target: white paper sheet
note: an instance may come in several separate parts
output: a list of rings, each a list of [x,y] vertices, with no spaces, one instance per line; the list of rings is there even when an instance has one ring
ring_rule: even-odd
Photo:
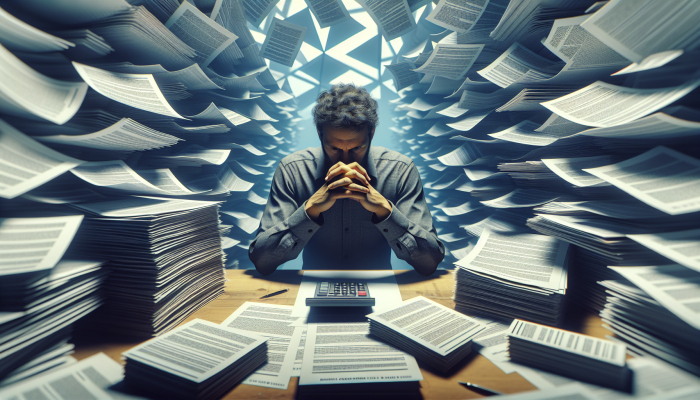
[[[298,385],[326,385],[356,383],[402,382],[419,381],[423,378],[414,357],[374,339],[369,336],[369,323],[365,322],[358,323],[309,323],[301,373]]]
[[[3,245],[0,249],[0,258],[4,261],[0,267],[0,275],[6,275],[44,270],[53,268],[61,258],[70,244],[83,219],[83,215],[47,217],[37,218],[0,218],[0,237]]]
[[[41,144],[32,139],[0,119],[0,197],[11,199],[23,194],[47,182],[84,162],[64,155]]]
[[[612,184],[643,202],[653,207],[672,215],[684,214],[700,210],[700,160],[691,157],[663,146],[659,146],[653,149],[633,158],[616,164],[583,170],[596,176]]]
[[[296,347],[300,340],[303,328],[290,325],[298,318],[291,316],[292,307],[288,306],[251,302],[247,302],[242,305],[220,325],[250,332],[268,338],[268,363],[263,366],[243,381],[243,383],[252,385],[286,390],[291,377],[296,355]]]
[[[691,230],[659,233],[645,234],[627,235],[627,237],[686,267],[700,272],[700,239],[700,229],[693,229]]]

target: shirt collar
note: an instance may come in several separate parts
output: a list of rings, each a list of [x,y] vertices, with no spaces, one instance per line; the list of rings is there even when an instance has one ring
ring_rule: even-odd
[[[377,153],[370,143],[370,147],[360,164],[364,167],[371,178],[373,182],[377,182],[378,177],[377,175],[375,162]],[[327,172],[331,166],[329,161],[322,147],[318,147],[320,154],[319,160],[314,176],[314,180],[323,180]]]

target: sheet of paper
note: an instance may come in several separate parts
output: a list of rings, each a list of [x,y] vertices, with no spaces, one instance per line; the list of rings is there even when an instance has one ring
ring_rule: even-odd
[[[659,146],[638,156],[616,164],[583,170],[612,184],[643,202],[653,207],[672,215],[684,214],[700,210],[700,161],[681,153],[663,146]]]
[[[99,93],[115,101],[138,109],[176,118],[186,119],[173,109],[167,101],[158,86],[152,74],[129,74],[112,72],[73,62],[74,67],[89,86]]]
[[[141,194],[164,195],[169,193],[151,183],[142,177],[121,160],[113,161],[87,162],[71,170],[74,175],[93,185],[116,190],[121,190]],[[174,193],[182,194],[182,187]]]
[[[246,13],[242,5],[242,0],[216,0],[212,9],[210,18],[231,32],[233,32],[238,38],[236,41],[239,47],[246,47],[252,44],[256,43],[247,25],[246,17]]]
[[[45,146],[32,139],[0,119],[0,197],[11,199],[23,194],[47,182],[84,162],[64,155]]]
[[[626,361],[626,346],[619,343],[610,341],[546,326],[515,319],[511,325],[508,332],[509,336],[541,345],[554,348],[589,358],[601,361],[618,366],[624,366]]]
[[[99,354],[72,365],[54,370],[4,388],[0,388],[0,398],[7,399],[29,399],[33,398],[67,400],[79,398],[99,400],[108,400],[119,399],[106,391],[109,385],[105,385],[101,378],[110,383],[117,383],[111,381],[117,373],[122,375],[120,365],[107,357],[104,353]]]
[[[437,44],[426,62],[419,68],[415,71],[426,74],[443,77],[454,80],[460,79],[472,66],[485,46],[482,44]]]
[[[554,159],[542,159],[542,162],[553,172],[558,176],[571,184],[579,187],[602,186],[607,185],[605,181],[583,170],[587,168],[593,168],[609,164],[612,159],[608,156],[594,156],[592,157]]]
[[[667,51],[664,51],[650,55],[645,58],[639,63],[634,63],[611,75],[622,75],[637,72],[641,72],[661,67],[676,59],[683,54],[683,50],[671,50]]]
[[[472,318],[441,305],[422,296],[411,299],[382,309],[366,316],[368,319],[376,321],[399,334],[408,338],[440,355],[445,356],[471,340],[485,328],[479,322]]]
[[[158,337],[145,342],[122,353],[127,359],[132,359],[190,381],[200,383],[214,376],[247,354],[265,343],[266,339],[259,335],[224,325],[223,327],[211,322],[199,319],[195,319]],[[173,352],[170,343],[177,343],[177,352]],[[197,359],[201,361],[195,365],[190,360]],[[208,343],[217,343],[216,347],[209,346]]]
[[[583,28],[616,51],[634,62],[640,62],[649,55],[668,50],[691,50],[699,47],[696,21],[700,18],[700,4],[693,0],[683,0],[671,2],[662,7],[658,7],[658,2],[651,0],[612,0],[581,24]]]
[[[484,318],[475,317],[474,319],[482,323],[486,328],[474,338],[474,347],[479,353],[485,357],[505,373],[508,374],[515,372],[515,365],[509,361],[507,335],[510,322],[505,323]]]
[[[471,30],[482,15],[489,4],[488,0],[483,1],[473,0],[462,1],[456,0],[440,0],[426,19],[431,22],[446,29],[462,33],[466,33]]]
[[[662,266],[628,267],[609,267],[630,281],[656,300],[663,306],[681,319],[695,328],[700,329],[700,282],[700,272],[692,270],[680,265],[664,265]]]
[[[608,127],[604,127],[582,130],[579,135],[608,138],[641,139],[668,139],[690,137],[696,135],[700,132],[700,122],[691,121],[670,115],[664,112],[658,112],[625,124]]]
[[[530,234],[511,235],[505,236],[496,234],[485,228],[475,248],[466,258],[459,260],[455,264],[476,272],[496,276],[514,282],[536,286],[556,291],[561,289],[561,279],[565,271],[565,261],[569,244],[549,236]]]
[[[384,65],[392,74],[395,88],[398,91],[410,86],[420,81],[420,75],[415,71],[416,65],[409,61],[403,61],[394,64]]]
[[[314,297],[317,282],[327,280],[343,280],[362,281],[367,283],[368,290],[373,298],[375,298],[375,305],[371,311],[362,314],[362,317],[370,312],[395,304],[401,303],[402,299],[393,271],[308,271],[307,269],[304,273],[294,306],[293,311],[293,315],[299,317],[308,318],[311,307],[306,306],[306,298],[310,297]]]
[[[220,325],[254,333],[268,339],[268,362],[242,382],[256,386],[268,387],[286,390],[291,378],[296,356],[296,347],[300,340],[303,328],[290,325],[298,318],[292,316],[292,307],[262,303],[245,302]]]
[[[71,42],[47,33],[17,18],[5,10],[0,7],[0,40],[8,49],[17,51],[30,52],[59,52],[75,46],[75,44]]]
[[[206,207],[217,206],[218,202],[175,199],[168,199],[152,197],[139,196],[135,196],[124,199],[75,204],[73,206],[76,208],[106,217],[127,217],[146,216],[170,212],[174,212]]]
[[[238,37],[234,34],[205,15],[190,2],[184,1],[166,22],[164,25],[180,39],[186,44],[196,50],[197,54],[194,61],[200,64],[204,67],[208,66],[220,53],[235,41]]]
[[[292,377],[299,377],[301,372],[303,358],[306,340],[307,334],[307,327],[304,321],[304,326],[300,328],[301,330],[301,334],[299,342],[296,348],[297,348],[294,364],[292,372]]]
[[[627,237],[668,258],[686,267],[700,272],[700,252],[697,251],[700,246],[700,229],[693,229],[691,230],[659,233],[645,234],[627,235]]]
[[[413,30],[417,27],[409,6],[406,0],[356,0],[365,10],[375,22],[380,32],[386,41],[390,41],[407,33]]]
[[[0,110],[8,114],[27,118],[34,118],[39,117],[60,125],[71,119],[79,109],[87,92],[87,85],[83,82],[66,82],[50,78],[36,71],[23,62],[3,46],[0,44],[0,76],[4,76],[0,81]]]
[[[477,72],[486,79],[503,88],[508,87],[529,72],[543,76],[553,76],[556,71],[556,64],[549,60],[538,55],[516,42],[492,63],[485,68]]]
[[[292,67],[302,45],[306,32],[307,28],[300,26],[275,18],[269,28],[265,39],[260,50],[260,56],[262,57],[289,67]]]
[[[594,83],[574,92],[556,99],[541,103],[541,105],[560,116],[578,124],[599,127],[608,127],[628,123],[660,109],[672,103],[689,93],[700,85],[700,79],[695,79],[675,87],[654,89],[639,89],[613,85],[600,81]]]
[[[313,323],[308,325],[307,336],[299,385],[326,385],[351,383],[365,383],[421,381],[423,378],[414,357],[374,339],[369,336],[369,323],[365,322],[357,323]]]
[[[51,269],[58,263],[73,239],[83,219],[83,215],[47,217],[37,218],[0,218],[0,237],[4,245],[0,248],[0,257],[3,261],[0,267],[0,276]]]
[[[700,390],[700,379],[686,372],[676,368],[658,359],[651,357],[635,357],[627,361],[628,367],[633,371],[632,388],[633,395],[590,384],[578,383],[590,391],[598,398],[602,400],[633,399],[649,399],[659,395],[669,399],[674,398],[675,395],[685,393],[689,390]],[[516,372],[540,390],[546,390],[578,382],[572,379],[551,373],[518,365]]]
[[[585,21],[591,16],[583,15],[578,17],[559,19],[555,20],[550,32],[544,43],[547,48],[567,63],[566,70],[589,69],[607,67],[619,67],[628,65],[629,61],[580,26]]]
[[[320,28],[324,28],[338,24],[350,18],[350,16],[347,10],[341,0],[304,0],[318,22]]]
[[[259,26],[277,4],[280,0],[240,0],[242,6],[245,12],[245,15],[249,22],[255,26]]]
[[[127,150],[142,151],[156,149],[171,146],[183,140],[174,136],[154,130],[129,118],[122,118],[120,121],[104,129],[93,133],[82,135],[62,135],[40,136],[36,139],[42,142],[56,143],[103,150]]]
[[[544,191],[537,189],[523,189],[519,188],[503,196],[487,201],[481,201],[481,203],[489,207],[498,208],[515,208],[532,207],[546,203],[556,199],[561,195],[558,193]]]

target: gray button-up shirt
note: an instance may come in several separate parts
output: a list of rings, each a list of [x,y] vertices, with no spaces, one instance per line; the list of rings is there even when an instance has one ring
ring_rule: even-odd
[[[249,257],[260,271],[272,271],[281,264],[297,257],[303,249],[303,269],[391,269],[390,247],[398,258],[406,261],[419,271],[432,271],[443,260],[445,251],[443,243],[438,239],[431,215],[426,203],[419,173],[411,159],[397,152],[381,147],[371,146],[361,163],[371,178],[370,184],[392,203],[392,212],[387,218],[375,224],[371,221],[372,214],[359,203],[349,199],[338,199],[330,209],[322,213],[321,225],[308,218],[305,209],[305,203],[325,182],[325,177],[330,166],[322,147],[310,148],[296,152],[282,159],[274,174],[269,197],[256,238],[249,247]]]

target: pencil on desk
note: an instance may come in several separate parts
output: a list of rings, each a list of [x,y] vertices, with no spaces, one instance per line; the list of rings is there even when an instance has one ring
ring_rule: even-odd
[[[503,393],[490,389],[484,387],[479,385],[474,384],[469,382],[465,382],[459,381],[460,384],[479,393],[484,394],[488,396],[495,395],[502,395]]]
[[[288,289],[285,289],[275,292],[262,296],[260,299],[262,299],[270,297],[284,293],[288,291],[290,289],[286,288]]]

